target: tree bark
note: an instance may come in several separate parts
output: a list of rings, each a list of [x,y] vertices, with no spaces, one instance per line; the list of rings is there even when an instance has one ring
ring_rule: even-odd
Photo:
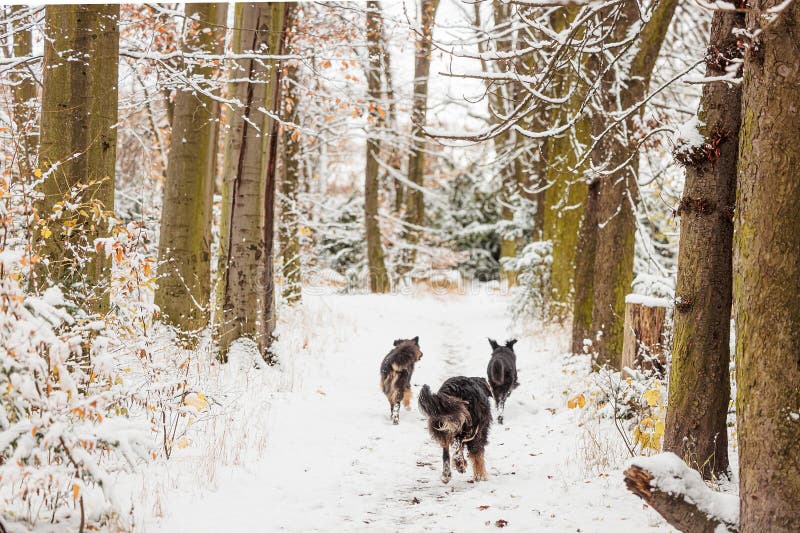
[[[111,261],[104,252],[95,250],[95,239],[109,236],[107,216],[113,215],[118,91],[117,82],[119,38],[119,5],[47,5],[45,13],[45,39],[40,149],[40,166],[46,176],[40,188],[43,197],[38,206],[39,215],[47,222],[42,231],[41,248],[40,279],[45,276],[77,293],[86,311],[103,312],[108,310]]]
[[[715,81],[704,86],[698,117],[701,123],[700,132],[705,137],[705,145],[684,150],[678,147],[678,159],[687,165],[683,197],[678,210],[681,220],[673,341],[664,450],[674,452],[707,479],[725,474],[728,469],[727,415],[730,398],[730,329],[732,294],[732,267],[733,207],[735,198],[741,99],[741,86]],[[732,60],[742,58],[733,29],[744,27],[744,15],[738,12],[716,11],[713,17],[709,45],[706,56],[706,77],[724,76]]]
[[[278,68],[275,60],[260,61],[250,58],[236,59],[232,75],[243,80],[231,83],[230,94],[244,105],[230,113],[228,137],[225,153],[222,210],[220,234],[219,282],[217,295],[216,336],[219,344],[220,356],[224,361],[231,342],[240,337],[252,338],[266,356],[274,323],[274,283],[272,279],[272,238],[274,215],[270,208],[274,203],[274,151],[271,144],[276,132],[276,124],[258,109],[276,110],[277,100]],[[234,54],[263,50],[276,55],[281,47],[285,3],[236,3],[233,43]]]
[[[748,3],[746,19],[748,34],[756,37],[747,40],[745,56],[734,237],[734,299],[736,323],[736,361],[740,496],[740,526],[743,533],[800,531],[800,359],[797,352],[800,341],[800,253],[800,144],[800,62],[800,4],[757,0]],[[779,12],[770,14],[766,10],[780,6]]]
[[[588,168],[588,164],[577,165],[582,156],[581,147],[588,149],[591,142],[591,122],[583,113],[573,127],[557,136],[547,137],[547,188],[544,193],[544,206],[542,216],[543,240],[552,240],[552,261],[550,278],[552,306],[551,314],[562,321],[569,313],[573,296],[572,289],[579,229],[587,195],[587,183],[584,175]],[[574,118],[581,110],[586,94],[585,85],[580,74],[575,72],[561,72],[554,86],[558,96],[572,93],[569,100],[552,111],[551,125],[561,125]],[[578,12],[579,7],[569,6],[560,9],[554,16],[552,23],[554,31],[560,32],[569,27]],[[580,69],[586,66],[586,57],[580,57]]]
[[[195,87],[182,87],[177,90],[174,106],[171,140],[168,156],[167,179],[164,187],[159,245],[160,283],[155,294],[155,302],[162,311],[162,319],[183,331],[194,331],[206,326],[209,320],[210,286],[210,256],[212,200],[214,186],[219,105],[210,94],[204,94]],[[186,28],[183,47],[184,52],[221,54],[224,46],[227,4],[221,3],[185,4]],[[194,63],[188,70],[187,75],[194,83],[210,93],[215,92],[204,80],[209,80],[213,74],[213,63],[206,60],[202,65]]]
[[[592,287],[592,324],[590,329],[597,366],[608,365],[619,370],[623,338],[625,299],[633,280],[633,270],[636,224],[634,209],[638,202],[636,183],[639,163],[636,142],[630,133],[635,130],[635,123],[644,110],[642,106],[605,135],[592,157],[594,167],[598,155],[608,154],[601,169],[596,211],[586,217],[587,222],[596,216],[597,223],[585,226],[583,231],[596,231]],[[625,79],[617,97],[616,91],[605,91],[600,97],[604,116],[609,118],[622,111],[628,111],[641,103],[646,97],[653,69],[677,5],[678,0],[662,0],[657,5],[651,17],[642,30]],[[636,21],[640,15],[635,3],[623,3],[621,16],[617,23],[623,32],[631,26],[624,21]],[[587,302],[574,304],[585,308]]]
[[[425,224],[424,198],[421,190],[424,186],[425,154],[426,141],[424,135],[426,121],[428,86],[431,58],[432,36],[439,0],[420,0],[420,31],[415,44],[415,62],[411,119],[412,125],[411,134],[412,138],[408,166],[408,181],[416,187],[407,187],[403,237],[408,246],[402,254],[398,272],[405,273],[412,269],[416,260],[417,245],[419,241],[420,229]]]
[[[281,210],[279,229],[281,244],[282,268],[284,282],[283,296],[290,305],[299,302],[302,296],[302,276],[299,235],[299,217],[298,192],[301,174],[300,169],[300,131],[284,130],[283,139],[281,194],[280,202]],[[298,65],[290,61],[286,66],[285,73],[283,106],[285,119],[290,123],[299,124],[299,110],[301,95],[298,84]],[[292,21],[297,13],[297,6],[291,14]],[[286,27],[292,27],[288,22]]]
[[[670,525],[683,532],[700,533],[715,533],[719,531],[720,526],[726,531],[733,533],[739,532],[737,525],[722,521],[718,518],[701,511],[694,502],[687,500],[683,495],[664,492],[650,484],[654,477],[648,471],[636,465],[631,465],[624,473],[626,487],[633,493],[643,499],[646,503],[660,514]]]
[[[653,371],[659,375],[663,375],[666,365],[664,354],[663,335],[666,318],[666,310],[668,301],[656,303],[642,303],[631,301],[626,302],[623,345],[621,357],[621,368],[627,368]]]
[[[364,210],[369,282],[370,291],[374,293],[384,293],[390,290],[389,279],[385,265],[381,234],[378,218],[378,200],[379,186],[378,177],[380,150],[380,142],[379,133],[384,122],[385,112],[380,107],[382,103],[382,91],[380,75],[381,69],[381,60],[382,18],[380,14],[380,6],[377,0],[368,0],[366,10],[367,62],[365,70],[367,81],[370,113],[367,121],[368,127],[366,145],[365,188],[365,206]]]
[[[18,65],[13,72],[9,74],[9,80],[12,84],[12,111],[15,128],[14,138],[17,145],[17,165],[21,182],[30,183],[33,179],[32,173],[36,156],[37,143],[36,124],[37,113],[36,108],[36,82],[30,69],[27,65]],[[31,6],[16,5],[10,7],[10,15],[14,21],[12,41],[12,53],[14,58],[29,57],[33,52],[33,43],[31,27],[32,21],[30,16]]]

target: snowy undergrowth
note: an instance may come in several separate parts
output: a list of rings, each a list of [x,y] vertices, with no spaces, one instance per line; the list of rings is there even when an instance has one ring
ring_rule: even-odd
[[[243,400],[253,412],[268,404],[268,416],[246,423],[266,435],[265,448],[253,450],[241,464],[217,467],[214,483],[192,482],[187,473],[171,478],[176,484],[163,490],[163,521],[139,522],[146,531],[183,532],[223,531],[437,530],[467,531],[500,525],[521,531],[548,529],[560,531],[618,531],[667,530],[654,512],[642,510],[639,500],[625,490],[619,467],[589,472],[582,458],[583,421],[580,413],[567,407],[569,396],[590,370],[586,359],[564,357],[566,335],[561,328],[530,326],[524,330],[512,325],[508,315],[509,297],[485,291],[466,295],[305,295],[303,305],[281,325],[278,355],[284,363],[273,376],[282,384],[257,390]],[[506,409],[507,424],[492,426],[486,458],[490,481],[476,484],[467,475],[456,475],[448,486],[440,483],[441,452],[428,436],[425,423],[416,406],[416,396],[423,383],[435,388],[452,375],[483,375],[491,352],[486,337],[520,337],[517,350],[521,387],[512,394]],[[378,367],[394,338],[419,336],[423,355],[412,380],[412,412],[401,411],[399,427],[389,423],[389,407],[378,386]],[[610,424],[600,425],[601,435],[612,443]]]

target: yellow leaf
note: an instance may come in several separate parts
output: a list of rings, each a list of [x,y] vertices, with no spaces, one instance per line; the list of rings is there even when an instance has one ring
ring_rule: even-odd
[[[41,229],[41,236],[46,239],[47,238],[49,238],[52,234],[51,230],[49,228],[45,227]]]
[[[582,408],[585,406],[586,402],[585,396],[582,393],[571,398],[567,402],[567,406],[569,409],[573,409],[577,407]]]
[[[643,398],[647,401],[648,405],[652,407],[655,406],[660,405],[661,393],[659,389],[655,388],[651,388],[644,393]]]
[[[182,436],[177,440],[176,444],[178,448],[183,449],[187,448],[189,444],[189,443],[188,439],[184,436]]]
[[[38,168],[36,168],[35,170],[34,168],[33,175],[37,178],[41,178],[42,174],[42,170]]]
[[[73,499],[76,501],[78,500],[80,492],[80,488],[77,484],[73,484],[72,491],[73,495]]]
[[[193,407],[199,412],[208,407],[208,403],[206,400],[204,395],[200,393],[190,393],[185,397],[184,402],[185,405]]]

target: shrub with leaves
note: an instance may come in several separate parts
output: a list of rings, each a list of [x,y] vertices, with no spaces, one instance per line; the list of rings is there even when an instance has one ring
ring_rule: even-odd
[[[516,257],[508,259],[503,262],[504,268],[518,273],[517,278],[518,285],[515,290],[511,304],[511,313],[515,321],[524,322],[531,320],[540,320],[548,318],[550,305],[550,273],[552,262],[552,241],[536,241],[527,245]]]
[[[8,250],[0,252],[0,502],[6,518],[35,524],[41,521],[64,521],[83,524],[122,513],[114,494],[111,478],[114,468],[133,468],[137,461],[150,455],[150,438],[147,424],[138,424],[127,417],[125,406],[132,393],[108,346],[106,327],[103,321],[75,320],[73,306],[58,287],[50,287],[40,296],[26,294],[21,285],[19,267],[23,255]]]

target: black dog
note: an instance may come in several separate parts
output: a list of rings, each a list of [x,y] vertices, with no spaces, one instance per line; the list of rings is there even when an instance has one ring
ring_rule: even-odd
[[[506,342],[505,346],[500,346],[494,339],[488,339],[493,352],[487,368],[488,382],[497,407],[498,415],[498,423],[503,425],[503,415],[506,400],[512,391],[519,386],[516,365],[516,357],[513,347],[517,340],[513,339]]]
[[[460,376],[448,379],[434,395],[429,386],[424,384],[419,396],[419,405],[422,412],[428,416],[428,429],[433,438],[443,447],[443,465],[442,482],[448,483],[451,477],[449,449],[451,445],[455,447],[453,466],[461,473],[466,472],[466,462],[463,455],[463,445],[467,446],[472,463],[474,480],[479,481],[487,479],[484,457],[484,450],[488,440],[488,434],[491,421],[491,410],[489,400],[490,390],[485,378]]]
[[[399,423],[399,413],[401,399],[407,410],[410,410],[411,391],[410,382],[415,363],[421,359],[422,355],[419,345],[419,336],[412,339],[399,339],[394,341],[394,348],[383,360],[380,368],[381,380],[381,387],[389,402],[392,423],[396,425]]]

